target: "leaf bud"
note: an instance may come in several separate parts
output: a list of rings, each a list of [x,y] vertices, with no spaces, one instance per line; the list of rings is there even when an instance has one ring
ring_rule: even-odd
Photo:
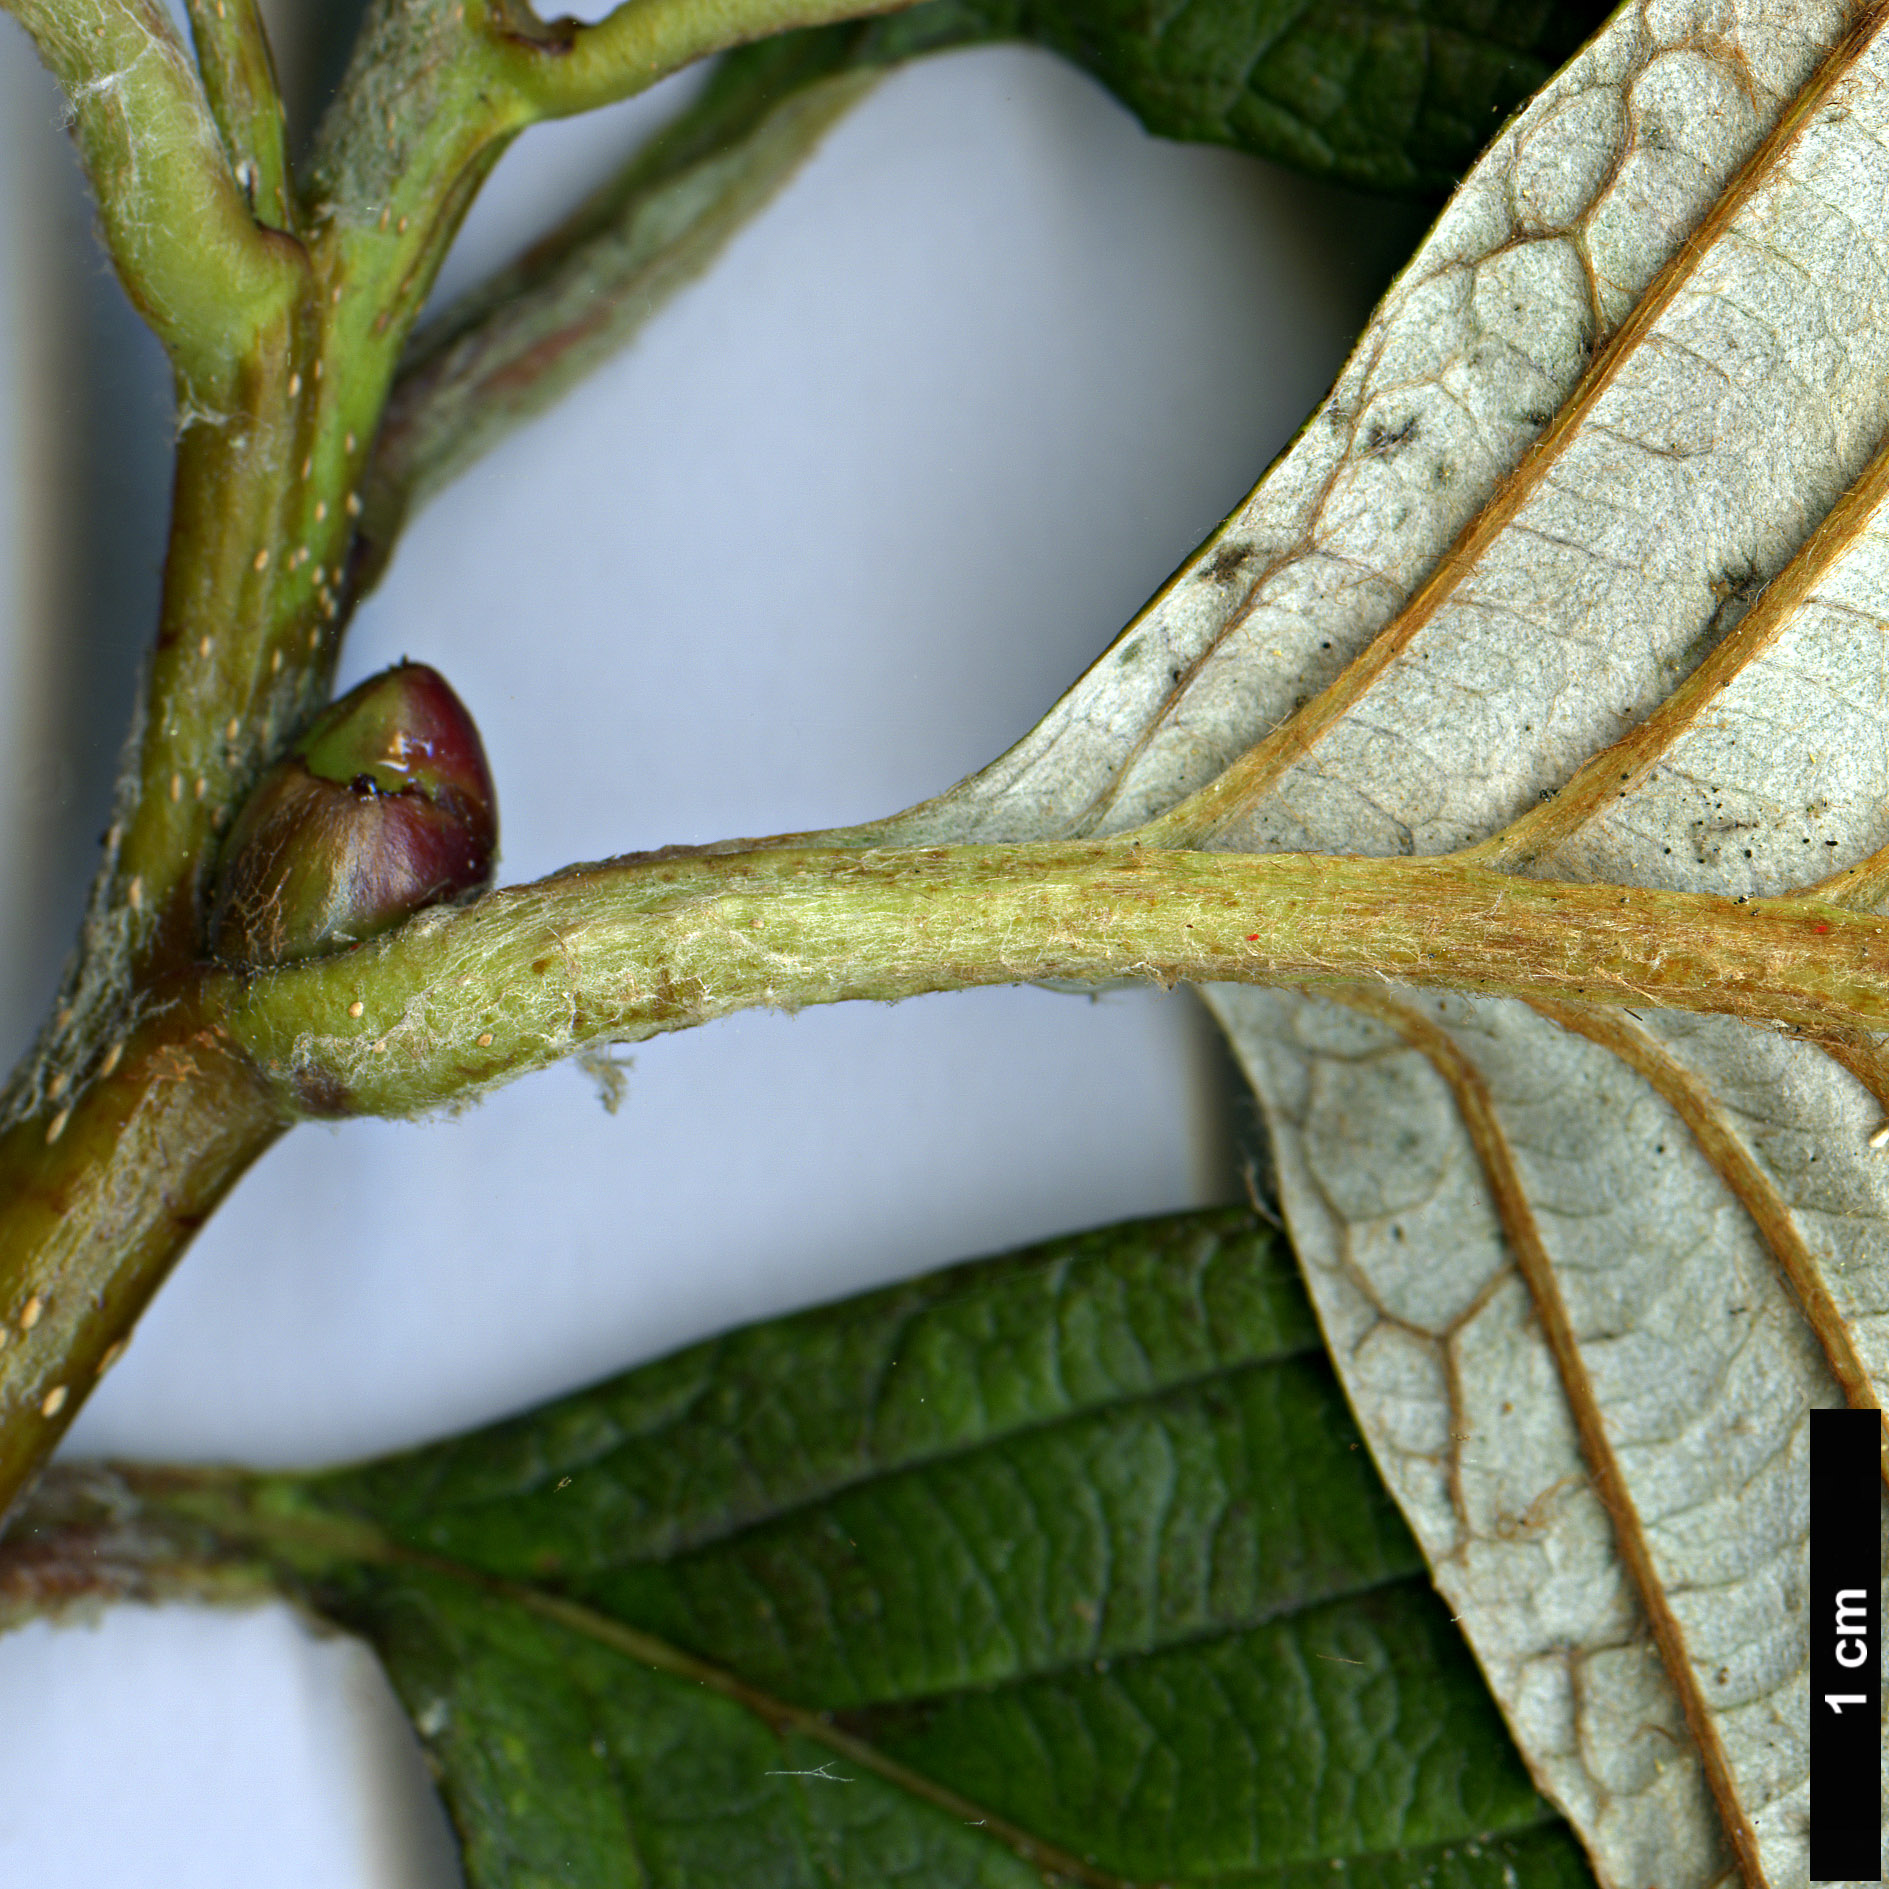
[[[496,801],[483,748],[471,716],[441,676],[426,664],[402,663],[365,682],[324,710],[257,784],[225,842],[209,927],[214,955],[234,964],[274,965],[346,947],[389,930],[414,911],[481,887],[490,880],[497,851]]]

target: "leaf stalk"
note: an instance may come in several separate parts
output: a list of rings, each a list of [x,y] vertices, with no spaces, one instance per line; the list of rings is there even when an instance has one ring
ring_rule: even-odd
[[[451,1104],[599,1041],[633,1041],[756,1006],[783,1008],[1047,979],[1093,986],[1123,979],[1313,985],[1387,979],[1498,995],[1715,1012],[1819,1034],[1889,1026],[1889,922],[1811,900],[1742,902],[1692,893],[1524,880],[1454,860],[1172,853],[1126,841],[862,850],[811,848],[628,857],[493,894],[466,908],[424,912],[379,944],[250,979],[214,973],[204,996],[296,1113],[405,1115]]]

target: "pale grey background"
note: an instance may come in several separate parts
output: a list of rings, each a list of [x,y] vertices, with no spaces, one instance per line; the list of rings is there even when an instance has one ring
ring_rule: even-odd
[[[782,200],[613,367],[454,488],[419,520],[353,634],[343,684],[406,654],[441,666],[480,718],[500,786],[507,879],[625,848],[860,820],[941,789],[1019,736],[1261,471],[1317,398],[1418,221],[1222,153],[1156,144],[1090,83],[1039,54],[996,49],[948,56],[895,77],[835,134]],[[738,1020],[637,1048],[617,1116],[572,1067],[525,1082],[455,1122],[300,1130],[258,1167],[198,1244],[69,1440],[70,1450],[283,1464],[325,1462],[441,1434],[744,1319],[1064,1229],[1227,1196],[1226,1070],[1189,996],[1133,992],[1093,1002],[1020,989]],[[78,908],[156,590],[169,433],[163,367],[94,256],[53,98],[15,32],[0,26],[0,887],[0,1048],[14,1054],[46,1002]],[[0,1639],[0,1879],[43,1888],[335,1889],[453,1881],[450,1853],[372,1662],[275,1611],[235,1618],[124,1609],[91,1626]],[[447,270],[461,284],[506,255],[674,102],[674,92],[527,137],[504,162]]]

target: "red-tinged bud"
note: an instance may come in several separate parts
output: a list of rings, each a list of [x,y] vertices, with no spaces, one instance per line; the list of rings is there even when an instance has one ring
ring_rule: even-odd
[[[441,676],[425,664],[403,663],[364,683],[325,710],[256,786],[227,839],[211,919],[211,946],[218,958],[238,964],[271,966],[351,945],[390,929],[414,911],[486,885],[496,857],[496,802],[482,745],[472,718]]]

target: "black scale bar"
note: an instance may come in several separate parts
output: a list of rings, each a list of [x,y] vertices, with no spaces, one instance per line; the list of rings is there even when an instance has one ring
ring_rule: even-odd
[[[1882,1882],[1882,1783],[1881,1635],[1883,1422],[1874,1410],[1819,1410],[1810,1412],[1810,1733],[1809,1874],[1814,1882]]]

